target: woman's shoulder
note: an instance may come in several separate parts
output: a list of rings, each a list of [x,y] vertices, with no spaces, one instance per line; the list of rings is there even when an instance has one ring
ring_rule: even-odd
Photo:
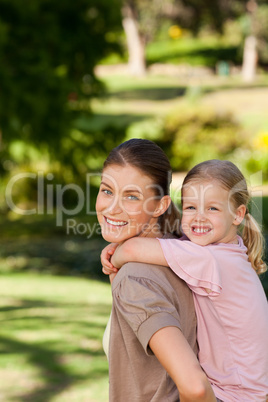
[[[125,287],[126,289],[129,285],[133,288],[136,284],[142,284],[146,287],[166,289],[176,288],[185,286],[185,284],[173,271],[166,267],[160,265],[148,264],[137,262],[129,262],[123,265],[115,277],[112,286],[113,289],[120,285]]]

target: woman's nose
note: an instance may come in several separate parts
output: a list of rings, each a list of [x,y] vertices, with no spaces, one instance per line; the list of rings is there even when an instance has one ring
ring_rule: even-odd
[[[122,207],[119,199],[114,199],[112,203],[107,207],[106,212],[108,212],[113,215],[118,214],[122,212]]]

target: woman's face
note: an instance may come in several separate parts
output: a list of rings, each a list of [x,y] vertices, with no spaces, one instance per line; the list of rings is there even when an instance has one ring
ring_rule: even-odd
[[[157,223],[158,216],[156,211],[160,201],[155,198],[154,184],[151,178],[145,175],[138,169],[130,165],[121,166],[117,165],[110,165],[103,171],[101,183],[96,203],[96,210],[99,223],[100,223],[103,237],[106,241],[118,243],[135,236],[147,236],[154,237],[160,235],[160,232]]]

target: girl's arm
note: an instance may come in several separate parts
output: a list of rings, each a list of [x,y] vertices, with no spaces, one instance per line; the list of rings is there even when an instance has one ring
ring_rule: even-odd
[[[168,265],[163,252],[159,241],[155,238],[150,238],[137,237],[126,240],[122,245],[117,247],[114,253],[111,258],[111,262],[114,267],[119,268],[123,265],[128,262],[139,262],[159,265],[168,266]]]
[[[193,351],[185,338],[179,328],[175,327],[164,327],[155,333],[149,341],[149,346],[159,361],[169,374],[175,383],[180,393],[180,401],[183,402],[216,402],[215,396],[210,384]]]

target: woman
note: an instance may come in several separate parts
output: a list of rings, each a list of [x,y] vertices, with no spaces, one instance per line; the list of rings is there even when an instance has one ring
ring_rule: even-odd
[[[113,302],[109,346],[109,354],[110,402],[126,402],[201,401],[217,401],[210,385],[196,358],[196,320],[192,295],[186,284],[171,271],[163,267],[137,263],[129,263],[124,266],[112,280],[112,288]],[[97,216],[102,230],[102,235],[106,241],[120,243],[133,236],[148,237],[172,237],[179,223],[177,211],[169,196],[169,189],[171,178],[171,169],[168,159],[161,149],[151,141],[139,139],[132,139],[113,149],[104,164],[101,183],[96,205]]]

